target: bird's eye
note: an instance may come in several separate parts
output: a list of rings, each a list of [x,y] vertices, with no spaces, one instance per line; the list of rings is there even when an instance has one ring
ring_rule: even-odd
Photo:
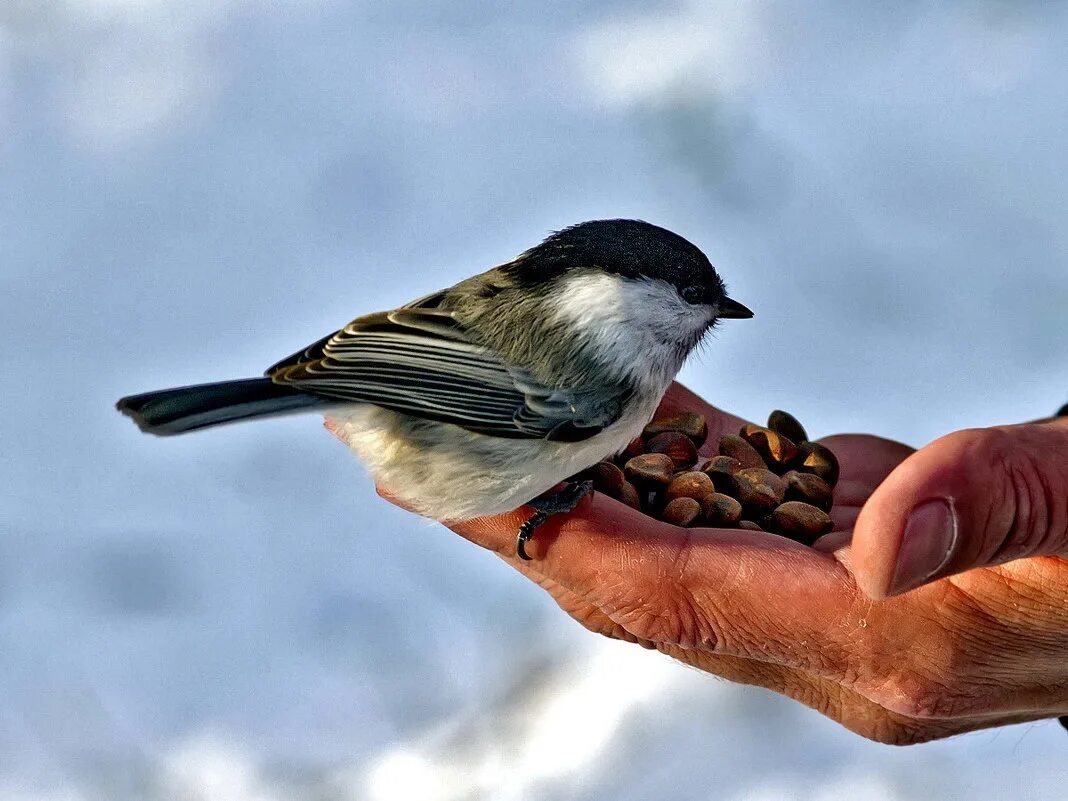
[[[696,285],[691,285],[683,288],[681,292],[681,297],[690,304],[698,304],[702,299],[704,294],[702,286]]]

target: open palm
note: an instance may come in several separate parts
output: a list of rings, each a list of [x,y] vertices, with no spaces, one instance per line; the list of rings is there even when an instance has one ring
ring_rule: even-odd
[[[454,531],[490,550],[549,592],[567,613],[591,631],[656,649],[689,664],[731,680],[767,687],[807,704],[869,738],[900,744],[929,740],[969,730],[1068,713],[1063,663],[1068,641],[1068,562],[1054,558],[1025,559],[936,581],[907,594],[876,603],[860,591],[852,573],[852,558],[883,559],[871,542],[855,554],[850,542],[861,509],[884,480],[915,451],[907,446],[871,435],[847,434],[823,439],[841,462],[841,477],[835,490],[834,529],[812,548],[773,535],[734,529],[682,529],[660,522],[599,493],[581,503],[572,514],[548,520],[527,547],[534,561],[521,561],[514,555],[514,533],[528,511],[454,524]],[[746,421],[712,407],[677,384],[664,399],[661,411],[692,410],[707,416],[711,444],[725,433],[735,433]]]

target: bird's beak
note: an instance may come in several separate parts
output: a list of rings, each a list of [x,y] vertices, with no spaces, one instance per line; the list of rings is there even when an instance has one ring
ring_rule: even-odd
[[[719,306],[718,317],[725,319],[746,319],[751,318],[755,315],[749,308],[738,302],[728,297],[724,297]]]

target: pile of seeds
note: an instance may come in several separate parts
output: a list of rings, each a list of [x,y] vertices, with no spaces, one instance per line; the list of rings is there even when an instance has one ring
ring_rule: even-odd
[[[792,415],[776,410],[770,414],[767,427],[748,424],[737,434],[720,438],[716,455],[699,465],[698,450],[708,438],[707,422],[702,415],[688,412],[654,419],[613,461],[601,461],[582,474],[593,481],[594,489],[668,523],[682,527],[704,526],[772,532],[809,545],[832,528],[830,509],[839,472],[838,460],[826,446],[808,440],[805,430]]]

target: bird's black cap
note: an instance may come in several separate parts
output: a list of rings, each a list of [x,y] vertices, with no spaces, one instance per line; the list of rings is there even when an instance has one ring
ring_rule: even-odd
[[[726,298],[724,285],[715,269],[701,250],[681,236],[658,226],[639,220],[614,219],[583,222],[554,233],[541,243],[522,254],[505,268],[517,281],[534,286],[579,269],[596,269],[630,278],[660,279],[674,285],[689,302],[726,305],[724,316],[745,317],[753,314],[743,306]]]

